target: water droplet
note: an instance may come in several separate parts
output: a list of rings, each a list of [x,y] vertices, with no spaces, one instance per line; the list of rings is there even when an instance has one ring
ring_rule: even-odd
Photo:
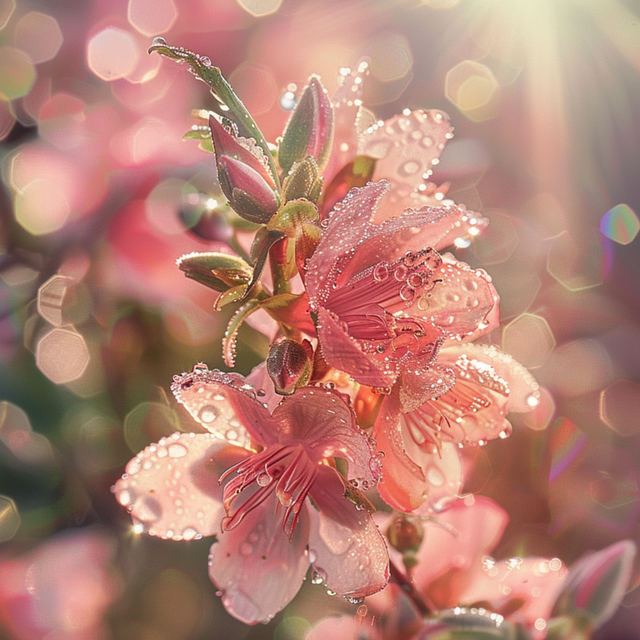
[[[212,65],[212,63],[209,57],[205,56],[201,56],[199,59],[200,63],[204,66],[207,67],[211,67]]]
[[[410,160],[401,165],[398,170],[399,175],[404,176],[409,176],[413,175],[418,172],[420,168],[420,164],[416,161]]]
[[[287,90],[280,95],[279,101],[280,107],[284,110],[288,111],[293,109],[296,104],[296,98],[295,94],[291,91]]]
[[[325,581],[326,577],[326,573],[321,569],[317,568],[312,572],[312,576],[311,580],[312,584],[317,584],[315,585],[321,584]]]
[[[242,542],[239,548],[239,553],[243,556],[248,556],[252,554],[253,550],[253,546],[251,543],[247,542]]]
[[[309,562],[314,564],[317,558],[317,555],[315,551],[311,549],[309,549]]]
[[[424,147],[428,148],[432,146],[434,142],[433,140],[434,139],[429,136],[425,136],[422,140],[421,142]]]
[[[208,367],[206,364],[202,363],[197,363],[193,368],[193,373],[203,373],[208,371]]]
[[[356,598],[350,597],[346,597],[346,600],[350,603],[354,605],[361,605],[364,601],[364,597]]]
[[[407,285],[404,285],[399,292],[400,298],[409,304],[414,299],[416,294],[415,290]]]
[[[122,490],[117,496],[117,498],[121,505],[126,507],[126,506],[130,505],[132,500],[130,492],[126,490]]]
[[[192,527],[189,527],[185,528],[182,534],[184,540],[190,540],[194,539],[198,535],[197,531],[193,528]]]
[[[214,421],[218,416],[220,412],[217,408],[211,405],[206,405],[200,409],[198,413],[198,417],[202,422],[206,423],[210,423]]]
[[[539,394],[532,392],[526,396],[526,401],[527,405],[531,407],[535,407],[539,405],[540,401]]]
[[[367,611],[368,611],[367,605],[362,604],[358,607],[357,611],[357,615],[361,617],[363,617],[367,615]]]
[[[405,280],[407,276],[408,272],[408,268],[403,264],[399,264],[395,269],[393,274],[395,279],[400,282]]]
[[[225,434],[225,438],[229,441],[234,441],[238,439],[238,433],[237,431],[233,429],[228,429]]]
[[[256,392],[257,396],[259,397],[263,397],[266,395],[266,391],[263,389],[258,389]]]
[[[174,443],[168,446],[168,453],[169,457],[174,458],[179,458],[184,456],[188,453],[187,448],[183,445],[179,443]]]
[[[387,279],[388,275],[388,265],[385,263],[380,263],[373,268],[372,275],[376,282],[382,282]]]
[[[166,40],[164,38],[160,37],[155,37],[152,42],[153,47],[154,46],[166,46],[167,44]]]

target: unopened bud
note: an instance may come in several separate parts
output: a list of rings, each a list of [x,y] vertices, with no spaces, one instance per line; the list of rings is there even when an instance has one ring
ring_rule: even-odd
[[[310,343],[306,339],[302,343],[289,339],[284,339],[272,345],[266,362],[267,371],[274,384],[275,391],[281,395],[291,395],[297,387],[306,385],[311,377],[313,360],[313,351]]]
[[[219,122],[211,115],[209,122],[216,158],[219,183],[232,208],[241,216],[255,223],[266,223],[276,211],[279,205],[278,199],[274,190],[274,181],[265,163],[246,147]]]
[[[312,76],[292,114],[287,124],[278,153],[278,161],[284,173],[288,174],[294,163],[302,161],[305,157],[310,156],[315,157],[320,171],[325,167],[329,157],[333,140],[333,107],[318,77]]]
[[[417,520],[409,519],[404,516],[398,516],[390,525],[387,531],[387,538],[392,546],[399,551],[404,554],[408,552],[415,552],[420,548],[424,533],[423,528]]]

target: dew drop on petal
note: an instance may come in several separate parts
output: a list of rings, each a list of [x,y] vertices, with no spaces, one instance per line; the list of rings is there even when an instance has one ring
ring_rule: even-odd
[[[388,265],[385,263],[380,263],[374,267],[372,274],[373,277],[376,282],[382,282],[387,279],[388,275]]]
[[[205,405],[199,410],[198,415],[200,420],[205,423],[210,423],[214,421],[218,416],[220,412],[217,408],[211,405]]]
[[[179,458],[185,456],[187,453],[187,449],[183,444],[175,443],[168,446],[168,453],[169,457],[174,458]]]
[[[253,551],[253,545],[248,542],[244,542],[240,545],[239,550],[240,554],[245,557],[251,555]]]

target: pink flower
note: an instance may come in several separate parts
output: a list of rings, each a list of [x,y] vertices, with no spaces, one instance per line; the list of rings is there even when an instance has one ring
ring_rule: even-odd
[[[401,375],[421,377],[433,364],[440,348],[447,341],[471,340],[484,333],[489,326],[487,318],[499,299],[489,277],[483,270],[476,270],[448,255],[440,256],[436,251],[449,245],[478,221],[469,219],[464,210],[452,204],[436,207],[426,206],[417,211],[410,210],[379,225],[370,223],[380,199],[388,189],[388,183],[382,181],[351,190],[344,200],[334,207],[316,250],[308,262],[305,282],[312,311],[317,315],[317,329],[323,356],[330,365],[351,375],[359,383],[379,387],[391,387]]]
[[[490,499],[476,496],[471,504],[461,501],[439,516],[436,523],[427,523],[422,544],[416,555],[417,564],[411,571],[412,582],[424,599],[438,610],[459,606],[483,608],[508,617],[510,621],[526,625],[531,631],[543,628],[565,579],[566,568],[559,559],[531,558],[513,558],[497,562],[489,555],[500,539],[508,521],[507,513]]]
[[[334,469],[333,457],[346,459],[352,483],[366,488],[379,480],[380,464],[366,435],[357,427],[353,411],[338,392],[317,388],[299,388],[269,413],[242,376],[207,369],[205,365],[196,365],[192,373],[175,376],[172,391],[203,429],[198,433],[177,433],[150,446],[129,462],[126,473],[114,488],[118,501],[130,511],[137,530],[166,538],[187,540],[208,535],[219,536],[210,551],[209,568],[210,578],[223,593],[222,602],[230,614],[249,624],[269,620],[297,594],[310,563],[329,589],[355,600],[383,588],[388,578],[388,557],[384,541],[365,506],[367,500]]]
[[[506,417],[509,411],[525,412],[533,409],[539,402],[539,386],[531,374],[521,365],[494,346],[469,344],[460,344],[440,350],[437,364],[426,375],[433,380],[431,386],[449,389],[439,395],[435,393],[424,401],[424,391],[414,385],[422,383],[422,388],[426,387],[425,380],[409,379],[384,399],[373,432],[379,448],[385,453],[385,477],[378,486],[381,497],[394,508],[426,514],[431,510],[442,510],[460,493],[463,477],[456,444],[483,444],[492,439],[509,436],[512,428]]]
[[[23,557],[0,559],[0,624],[16,640],[37,640],[59,638],[74,640],[91,640],[104,637],[103,617],[107,609],[118,596],[122,587],[111,571],[115,551],[113,541],[99,528],[89,527],[59,533],[49,538]]]

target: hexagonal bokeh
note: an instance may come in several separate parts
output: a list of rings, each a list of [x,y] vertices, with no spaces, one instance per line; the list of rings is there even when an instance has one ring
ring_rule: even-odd
[[[174,24],[178,16],[178,11],[173,0],[129,0],[127,16],[130,24],[141,33],[149,37],[161,34],[167,32]]]
[[[76,380],[82,376],[89,362],[89,353],[85,339],[77,332],[69,328],[55,328],[41,338],[36,347],[36,361],[40,371],[53,382],[59,384],[67,383]]]
[[[97,76],[106,81],[112,81],[124,77],[133,72],[140,58],[140,52],[137,45],[136,40],[132,34],[122,29],[115,27],[107,27],[93,36],[89,41],[87,47],[87,63],[89,67]]]
[[[4,542],[12,539],[15,535],[20,527],[21,521],[20,515],[17,507],[14,501],[10,498],[0,494],[0,542]]]
[[[640,384],[631,380],[619,379],[603,389],[600,395],[600,419],[610,428],[622,436],[631,436],[640,433]]]
[[[640,498],[640,493],[636,484],[631,479],[623,480],[617,480],[606,473],[603,477],[591,482],[589,486],[591,498],[597,503],[606,508],[611,509],[635,502]]]
[[[634,211],[627,204],[620,204],[608,211],[602,218],[600,222],[600,229],[603,235],[616,242],[623,245],[631,243],[635,238],[640,230],[640,222]]]
[[[502,335],[502,349],[508,353],[525,366],[529,368],[536,368],[541,366],[555,346],[556,342],[548,322],[541,316],[529,313],[523,313],[504,327]]]
[[[476,256],[483,264],[488,265],[500,264],[508,260],[519,243],[519,237],[511,216],[496,210],[482,213],[490,219],[490,224],[479,236],[473,244],[473,251]]]
[[[38,64],[53,59],[59,51],[63,43],[64,38],[57,20],[52,16],[35,11],[31,11],[20,18],[15,28],[15,42],[17,47],[26,52],[33,63]]]
[[[233,71],[228,79],[252,115],[259,115],[268,111],[279,97],[278,87],[273,72],[266,67],[253,63],[243,63]]]
[[[3,45],[0,49],[0,99],[10,101],[25,96],[31,89],[36,79],[37,74],[34,66],[28,55],[23,51],[17,48]]]
[[[591,288],[602,283],[602,261],[598,249],[594,246],[589,246],[585,243],[581,243],[582,254],[579,250],[575,240],[568,232],[563,232],[553,239],[550,244],[547,259],[547,271],[553,277],[564,287],[571,291],[578,291]]]
[[[447,72],[445,80],[445,94],[448,100],[454,104],[462,113],[472,120],[478,122],[490,119],[497,114],[499,91],[499,84],[492,71],[484,65],[476,61],[470,60],[464,60],[456,65]]]
[[[239,6],[253,16],[258,17],[266,16],[274,13],[279,9],[282,3],[282,0],[237,0]]]
[[[37,303],[38,313],[51,324],[55,326],[60,326],[63,322],[63,307],[69,288],[75,284],[74,280],[66,276],[59,275],[55,275],[45,282],[38,290]]]

